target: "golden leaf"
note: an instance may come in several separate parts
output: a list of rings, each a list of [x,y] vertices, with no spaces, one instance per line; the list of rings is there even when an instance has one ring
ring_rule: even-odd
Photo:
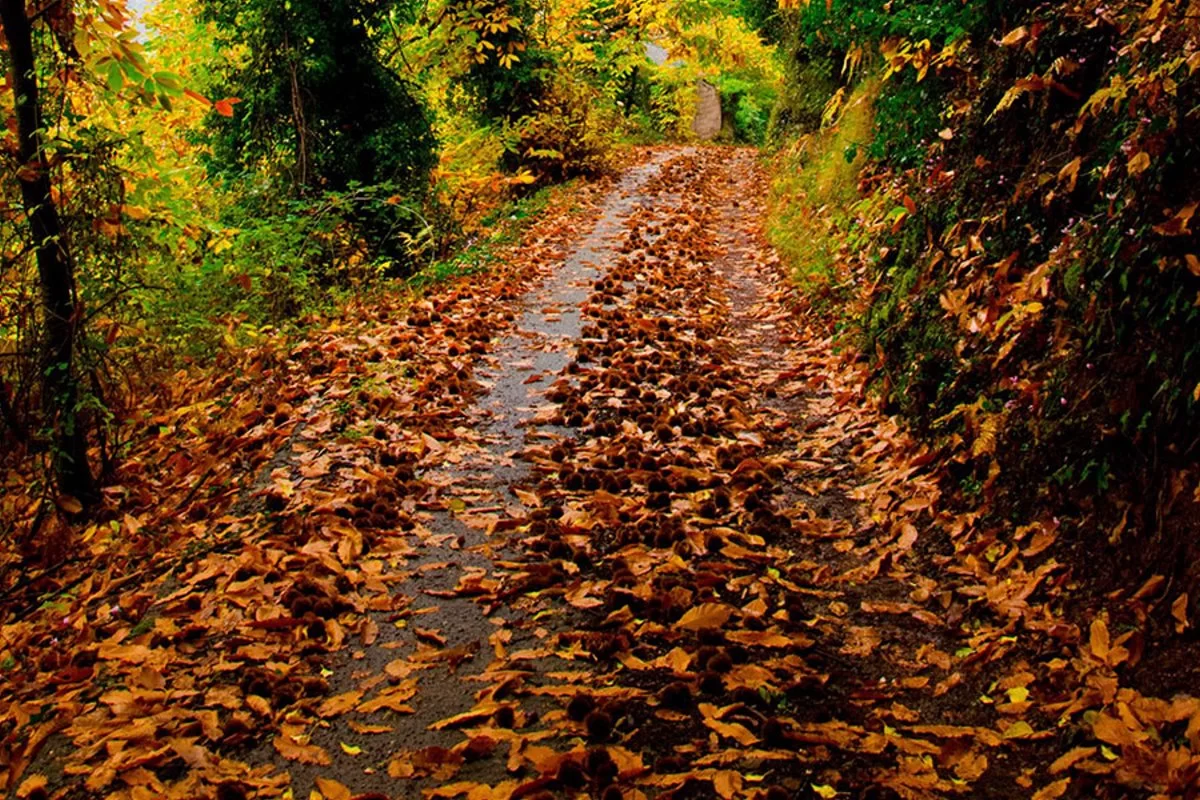
[[[317,777],[315,781],[317,788],[327,800],[349,800],[352,796],[351,791],[343,784],[335,780],[322,777]]]
[[[734,609],[729,605],[718,603],[705,603],[694,607],[684,614],[676,624],[677,627],[688,630],[697,630],[719,628],[726,624],[732,615]]]
[[[1107,661],[1110,648],[1110,635],[1105,621],[1101,618],[1096,618],[1092,623],[1090,629],[1089,646],[1092,654],[1098,659],[1102,661]]]
[[[999,42],[1002,47],[1013,47],[1018,45],[1025,41],[1029,35],[1028,29],[1024,26],[1020,26],[1007,34]]]
[[[1177,633],[1181,634],[1191,626],[1188,617],[1188,606],[1189,596],[1186,592],[1179,595],[1172,604],[1171,610],[1172,616],[1175,621],[1175,629]],[[1197,392],[1200,393],[1200,385],[1198,385]]]
[[[1136,176],[1142,174],[1151,167],[1151,159],[1148,153],[1144,151],[1140,151],[1128,160],[1127,168],[1130,176]]]

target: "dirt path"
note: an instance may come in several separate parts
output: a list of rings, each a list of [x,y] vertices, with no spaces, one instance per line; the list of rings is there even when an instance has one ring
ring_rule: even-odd
[[[259,355],[225,389],[170,424],[202,435],[185,450],[160,431],[142,450],[188,461],[181,478],[161,485],[168,513],[131,518],[194,537],[151,563],[169,566],[134,586],[101,572],[44,613],[3,626],[9,665],[2,775],[26,797],[150,797],[496,798],[1031,797],[1081,796],[1087,789],[1062,773],[1106,768],[1080,725],[1055,722],[1090,707],[1087,692],[1115,691],[1107,629],[1090,637],[1028,599],[1064,576],[1053,560],[1038,560],[1055,536],[1052,528],[1026,529],[1011,549],[961,535],[975,520],[939,509],[940,491],[924,469],[931,457],[865,403],[860,375],[790,313],[791,285],[761,235],[765,182],[754,152],[722,148],[656,149],[614,183],[584,189],[531,230],[497,270],[433,289],[423,300],[360,306],[290,353]]]

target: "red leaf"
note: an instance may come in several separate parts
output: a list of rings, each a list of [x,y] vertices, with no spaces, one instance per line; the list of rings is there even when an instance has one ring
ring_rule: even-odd
[[[226,98],[213,103],[216,112],[223,116],[228,117],[233,117],[233,106],[237,103],[241,102],[241,98]]]

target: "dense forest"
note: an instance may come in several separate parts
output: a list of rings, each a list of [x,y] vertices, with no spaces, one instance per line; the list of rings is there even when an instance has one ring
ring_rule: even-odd
[[[1200,198],[1200,0],[0,0],[5,77],[0,222],[0,793],[16,798],[653,798],[1195,798],[1200,788],[1200,245],[1191,226]]]

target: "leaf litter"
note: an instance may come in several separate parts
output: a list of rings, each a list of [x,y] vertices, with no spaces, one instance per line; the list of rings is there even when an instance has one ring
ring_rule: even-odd
[[[1004,530],[976,509],[953,508],[940,488],[937,458],[876,409],[864,393],[864,371],[818,324],[794,314],[794,290],[761,234],[764,179],[750,151],[722,148],[652,149],[617,182],[576,186],[488,274],[353,306],[306,341],[273,343],[223,364],[220,374],[179,374],[163,391],[109,496],[112,518],[83,534],[90,551],[80,566],[9,587],[0,635],[5,681],[0,699],[0,786],[18,797],[107,797],[514,798],[1059,797],[1172,797],[1194,790],[1200,770],[1200,698],[1143,696],[1124,677],[1144,656],[1139,624],[1166,595],[1162,579],[1112,598],[1111,610],[1085,618],[1065,610],[1078,577],[1055,557],[1059,525],[1052,517]],[[39,513],[7,499],[5,513]]]

